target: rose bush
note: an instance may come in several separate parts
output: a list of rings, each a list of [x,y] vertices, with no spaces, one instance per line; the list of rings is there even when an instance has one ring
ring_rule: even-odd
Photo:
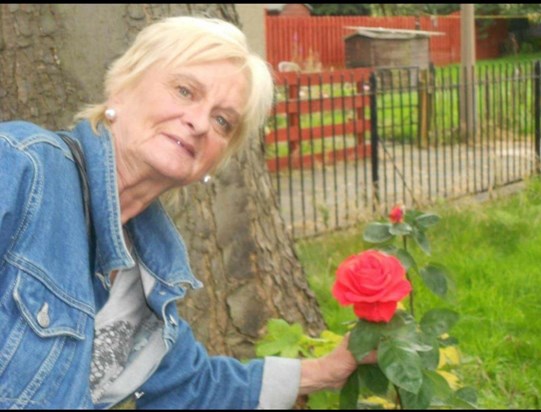
[[[440,370],[440,353],[457,342],[447,334],[458,319],[458,312],[445,308],[427,310],[418,323],[414,314],[413,288],[410,275],[417,274],[426,287],[438,296],[445,299],[453,283],[442,265],[432,262],[423,266],[419,265],[409,249],[408,241],[412,240],[421,251],[430,256],[431,250],[425,231],[439,222],[438,215],[409,210],[400,205],[391,209],[386,222],[371,222],[364,228],[363,239],[377,247],[345,259],[337,268],[332,294],[342,306],[353,305],[355,314],[359,318],[351,331],[348,347],[359,362],[372,351],[377,349],[377,365],[360,365],[340,393],[340,409],[367,409],[374,405],[358,399],[383,399],[382,403],[374,406],[390,405],[404,409],[425,409],[431,407],[475,408],[475,391],[470,388],[456,388],[449,384],[449,371]],[[400,301],[409,296],[409,311],[397,308]],[[399,239],[398,246],[393,243]]]
[[[414,252],[422,251],[426,258],[432,253],[426,232],[440,221],[437,215],[406,209],[402,206],[395,206],[390,212],[386,220],[368,223],[363,231],[363,240],[372,246],[367,250],[347,258],[337,266],[335,282],[331,288],[332,294],[340,305],[351,306],[358,319],[351,324],[348,348],[359,362],[376,349],[377,353],[377,364],[360,364],[336,398],[336,394],[325,391],[310,395],[309,403],[312,409],[406,409],[449,408],[474,409],[476,401],[475,390],[462,386],[455,371],[462,361],[456,339],[449,335],[450,330],[458,320],[458,313],[448,308],[429,309],[420,315],[414,312],[415,283],[423,283],[426,288],[445,301],[455,285],[444,266],[432,261],[420,261]],[[318,357],[330,352],[343,337],[326,330],[317,338],[306,335],[300,324],[290,325],[282,319],[270,319],[268,326],[268,333],[256,347],[257,356]]]
[[[397,303],[409,294],[411,290],[410,282],[405,277],[406,271],[398,258],[377,250],[368,250],[362,253],[351,256],[341,263],[337,270],[337,278],[332,290],[333,295],[341,305],[353,305],[355,313],[359,318],[374,322],[389,322],[397,308]]]

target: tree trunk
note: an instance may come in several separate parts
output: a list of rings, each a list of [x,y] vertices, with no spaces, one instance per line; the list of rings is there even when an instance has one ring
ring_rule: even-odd
[[[324,326],[318,307],[295,253],[293,242],[280,217],[276,197],[265,165],[262,138],[253,135],[244,150],[232,159],[228,166],[208,184],[197,184],[171,192],[164,198],[169,211],[187,244],[193,271],[206,287],[191,293],[178,306],[182,314],[192,325],[196,335],[212,353],[228,354],[241,358],[254,356],[253,344],[260,336],[269,318],[279,317],[291,322],[300,322],[310,334],[319,332]],[[18,119],[28,120],[54,130],[69,126],[74,113],[84,104],[101,101],[105,68],[127,48],[137,33],[146,25],[165,16],[190,14],[220,17],[238,24],[238,17],[233,4],[122,4],[112,5],[58,4],[1,4],[0,9],[0,121]]]

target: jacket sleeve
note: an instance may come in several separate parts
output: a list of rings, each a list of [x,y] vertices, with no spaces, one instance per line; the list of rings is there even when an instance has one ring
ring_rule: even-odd
[[[0,261],[2,260],[12,244],[16,241],[18,230],[24,222],[25,218],[29,212],[30,208],[29,202],[31,201],[29,194],[34,176],[33,169],[30,158],[10,144],[0,136]]]
[[[150,379],[141,387],[142,395],[136,402],[137,408],[148,409],[255,409],[258,405],[261,388],[263,369],[263,360],[253,360],[247,363],[242,363],[234,358],[223,356],[209,356],[201,344],[196,341],[189,326],[185,321],[181,320],[179,324],[178,338],[172,348],[163,360],[158,369]]]

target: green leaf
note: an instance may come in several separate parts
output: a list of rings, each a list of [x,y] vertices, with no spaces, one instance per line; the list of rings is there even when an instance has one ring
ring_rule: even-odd
[[[348,348],[359,362],[360,361],[371,352],[376,349],[381,336],[382,328],[386,324],[369,322],[359,319],[353,330],[351,331]]]
[[[339,409],[339,394],[337,391],[325,390],[321,390],[323,391],[314,392],[309,395],[307,405],[309,410],[335,410]]]
[[[382,243],[392,238],[394,236],[390,232],[390,223],[385,223],[373,222],[368,224],[365,228],[363,235],[363,239],[368,242],[373,243]]]
[[[359,386],[368,388],[371,392],[377,395],[385,395],[387,392],[389,384],[389,381],[377,364],[364,364],[358,366],[357,371],[361,385]]]
[[[419,332],[414,318],[406,312],[393,317],[390,322],[386,324],[384,328],[382,328],[382,335],[387,338],[394,339],[401,341],[411,350],[417,352],[424,352],[432,350],[432,346],[424,343],[424,339]]]
[[[456,408],[469,409],[477,409],[475,404],[477,400],[477,398],[474,388],[465,387],[457,390],[452,397],[448,400],[448,405]]]
[[[414,259],[408,251],[404,249],[398,249],[395,253],[396,257],[399,259],[406,270],[407,271],[411,268],[417,269],[417,267],[416,263]]]
[[[357,371],[356,371],[350,375],[346,383],[342,388],[340,392],[339,403],[339,409],[346,410],[357,409],[357,405],[359,396],[359,381]]]
[[[404,220],[411,225],[416,225],[416,218],[424,214],[423,212],[418,211],[414,209],[406,209]]]
[[[411,233],[413,229],[409,224],[405,223],[395,223],[397,224],[392,224],[389,229],[389,232],[393,235],[399,235],[397,236],[407,235]]]
[[[416,325],[415,318],[405,311],[401,310],[397,310],[394,315],[389,322],[385,324],[381,324],[380,330],[382,335],[387,337],[396,338],[404,340],[410,340],[415,339],[416,335]]]
[[[424,231],[420,230],[414,230],[413,233],[413,237],[418,246],[420,247],[422,251],[429,255],[431,254],[431,250],[430,245]]]
[[[378,363],[385,376],[396,386],[414,394],[418,393],[423,382],[422,375],[422,364],[421,359],[416,351],[410,349],[410,343],[396,339],[389,339],[381,342],[378,349]]]
[[[422,383],[417,393],[413,393],[405,390],[401,388],[398,390],[402,404],[404,409],[426,409],[430,406],[434,391],[433,386],[431,380],[423,377]]]
[[[418,351],[422,361],[423,365],[426,369],[432,370],[436,369],[439,363],[440,352],[439,351],[439,343],[437,338],[433,336],[429,336],[425,334],[420,334],[420,341],[426,346],[431,349],[424,351]]]
[[[455,393],[457,397],[471,404],[476,404],[477,402],[477,395],[475,389],[470,387],[463,387],[459,389],[458,389]]]
[[[448,336],[447,337],[442,339],[443,338],[439,337],[439,342],[441,347],[453,346],[457,346],[459,343],[457,338],[456,337]]]
[[[387,323],[376,323],[359,320],[358,324],[352,333],[348,349],[354,353],[356,359],[360,360],[376,347],[379,341],[383,339],[400,341],[403,348],[415,352],[431,351],[433,346],[425,344],[417,328],[415,318],[405,311],[398,309],[392,319]]]
[[[422,228],[425,229],[432,226],[436,224],[441,220],[439,216],[431,213],[425,213],[415,218],[416,223]]]
[[[443,266],[434,264],[430,264],[419,270],[419,273],[425,284],[433,293],[441,297],[445,297],[447,293],[448,289],[448,276],[446,270]]]
[[[424,343],[423,339],[419,333],[414,329],[413,331],[411,330],[402,329],[401,334],[395,334],[394,338],[402,342],[403,348],[412,351],[419,352],[417,353],[425,352],[429,352],[433,350],[433,346],[429,344]]]
[[[423,372],[425,379],[429,379],[432,383],[433,388],[434,392],[434,397],[438,398],[439,401],[443,404],[445,404],[449,398],[453,393],[453,392],[446,379],[435,371],[427,370]]]
[[[391,244],[386,244],[376,248],[379,250],[388,254],[392,255],[396,255],[398,249],[395,245]]]
[[[420,324],[421,328],[426,334],[437,337],[449,331],[454,325],[458,320],[459,316],[458,313],[449,309],[432,309],[424,314],[421,320]]]
[[[268,331],[264,338],[256,345],[256,354],[260,357],[277,355],[285,357],[297,357],[303,350],[300,343],[302,342],[303,330],[301,325],[296,323],[292,325],[290,325],[282,319],[270,319],[268,323]]]

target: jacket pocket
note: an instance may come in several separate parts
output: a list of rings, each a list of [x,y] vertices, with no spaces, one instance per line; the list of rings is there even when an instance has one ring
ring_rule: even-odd
[[[70,303],[68,297],[62,297],[53,292],[42,283],[31,276],[23,276],[18,277],[17,282],[14,289],[13,296],[23,317],[37,335],[43,338],[66,335],[81,340],[85,339],[84,332],[89,315],[85,313]]]
[[[4,294],[0,306],[0,323],[4,329],[0,341],[0,409],[15,408],[55,408],[60,405],[66,407],[80,407],[80,402],[89,396],[88,381],[92,343],[93,316],[69,298],[26,272],[15,270],[5,274],[7,278],[11,277],[13,281]]]

